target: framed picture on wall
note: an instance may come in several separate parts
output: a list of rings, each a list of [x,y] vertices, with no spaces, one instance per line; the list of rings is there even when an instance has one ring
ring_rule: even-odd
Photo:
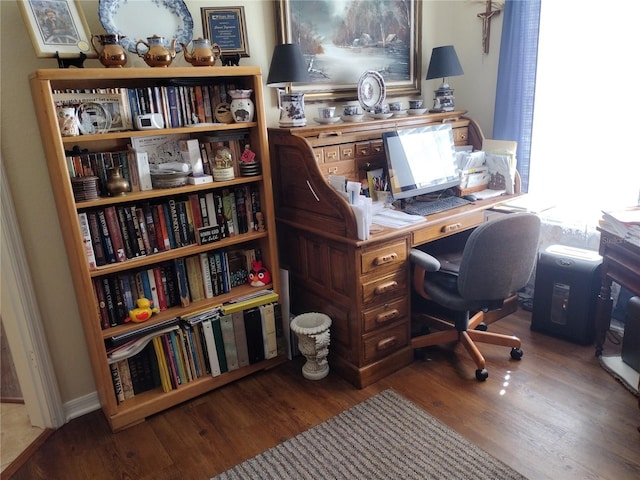
[[[417,0],[395,0],[380,2],[354,0],[309,2],[304,0],[276,0],[276,29],[279,43],[299,43],[305,56],[312,81],[308,84],[294,85],[293,91],[304,91],[306,101],[352,100],[357,98],[357,84],[363,73],[372,70],[378,72],[384,79],[388,96],[409,95],[419,93],[421,29],[421,2]]]
[[[249,57],[249,48],[246,30],[246,23],[243,6],[238,7],[205,7],[201,8],[204,36],[213,44],[217,44],[220,48],[223,55],[232,55],[236,54],[242,57]]]
[[[88,57],[94,58],[98,55],[91,49],[91,35],[80,5],[80,1],[68,0],[19,0],[18,3],[24,20],[31,37],[34,49],[37,57],[76,57],[83,53]]]

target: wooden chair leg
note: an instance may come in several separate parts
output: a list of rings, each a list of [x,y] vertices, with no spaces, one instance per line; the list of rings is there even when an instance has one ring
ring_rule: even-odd
[[[484,369],[486,364],[484,358],[469,334],[470,332],[462,331],[464,332],[460,332],[460,340],[463,345],[476,364],[478,369]]]
[[[521,341],[518,337],[490,332],[474,330],[470,330],[466,332],[472,340],[478,342],[491,344],[515,348],[521,348]]]
[[[412,338],[411,341],[411,346],[413,349],[425,347],[440,344],[444,344],[458,341],[459,337],[458,332],[454,330],[448,330],[440,332],[436,332],[421,336]]]

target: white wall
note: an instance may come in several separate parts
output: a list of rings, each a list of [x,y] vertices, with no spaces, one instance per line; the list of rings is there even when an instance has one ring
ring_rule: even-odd
[[[28,83],[29,73],[41,68],[58,68],[55,59],[36,59],[16,1],[0,1],[1,151],[6,173],[10,184],[39,307],[63,402],[69,405],[75,400],[93,393],[95,388],[74,296],[73,288],[55,208]],[[484,10],[484,2],[456,0],[423,2],[422,70],[419,77],[424,79],[432,47],[454,43],[466,75],[449,80],[455,91],[457,106],[469,111],[469,115],[476,119],[487,135],[491,134],[496,71],[501,25],[501,16],[492,22],[491,53],[483,57],[481,50],[481,21],[475,15]],[[276,37],[273,5],[271,1],[245,0],[231,3],[245,6],[248,39],[251,57],[240,62],[244,65],[259,65],[266,77]],[[187,4],[195,24],[194,37],[202,36],[200,7],[229,6],[229,1],[203,0],[188,0]],[[80,2],[92,33],[105,33],[97,16],[98,0]],[[278,117],[275,105],[275,95],[267,95],[268,124],[276,126]],[[422,80],[423,98],[430,105],[432,94],[439,82]],[[148,67],[131,53],[127,67]],[[103,68],[96,60],[87,60],[85,67]],[[187,65],[179,54],[175,62],[179,66]]]

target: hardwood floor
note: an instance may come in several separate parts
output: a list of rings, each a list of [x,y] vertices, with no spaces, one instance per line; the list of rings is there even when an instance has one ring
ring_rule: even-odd
[[[524,358],[519,362],[511,361],[507,348],[487,345],[479,347],[487,359],[489,379],[482,384],[475,380],[475,367],[460,345],[454,349],[431,349],[427,360],[419,361],[362,390],[357,390],[333,373],[321,381],[305,381],[300,372],[302,357],[267,372],[261,372],[164,412],[120,433],[111,434],[101,412],[94,412],[72,421],[55,432],[12,478],[17,479],[206,479],[327,419],[384,389],[392,388],[530,479],[600,479],[623,480],[640,478],[640,414],[637,399],[616,380],[601,368],[592,346],[580,346],[530,331],[530,313],[521,311],[489,326],[492,331],[517,334],[523,341]],[[605,355],[619,351],[619,347],[606,342]]]

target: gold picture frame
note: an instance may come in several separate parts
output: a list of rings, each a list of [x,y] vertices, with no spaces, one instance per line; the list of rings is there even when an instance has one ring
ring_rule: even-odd
[[[331,8],[332,2],[310,2],[302,0],[275,0],[276,28],[279,43],[299,43],[305,56],[312,79],[312,83],[293,85],[293,91],[304,92],[306,101],[333,101],[357,99],[357,84],[364,71],[376,70],[384,77],[387,96],[396,96],[420,94],[421,58],[420,54],[421,34],[422,2],[418,0],[396,0],[385,2],[364,2],[356,0],[340,2],[340,11],[319,11],[318,7]]]
[[[223,55],[240,55],[240,57],[250,57],[245,17],[243,5],[233,7],[202,7],[201,12],[204,36],[213,44],[217,44],[220,48]]]
[[[89,28],[81,8],[81,3],[77,0],[17,0],[26,26],[29,32],[36,55],[40,58],[48,58],[52,57],[67,58],[79,57],[82,53],[90,58],[96,58],[97,54],[91,49],[91,36]]]

